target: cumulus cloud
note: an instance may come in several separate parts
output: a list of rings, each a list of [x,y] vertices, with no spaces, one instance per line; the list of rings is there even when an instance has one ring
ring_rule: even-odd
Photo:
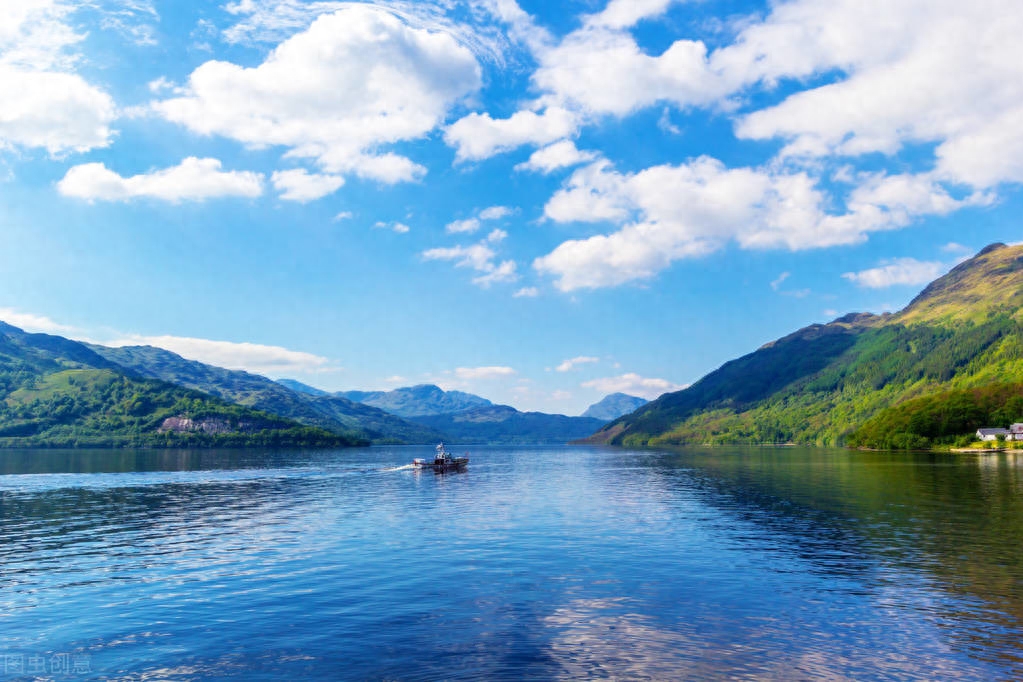
[[[484,222],[498,220],[505,218],[514,212],[511,208],[504,206],[492,206],[481,210],[477,211],[475,216],[469,218],[452,221],[446,225],[445,230],[448,234],[470,234],[475,232],[481,228]]]
[[[571,140],[563,140],[534,151],[528,160],[515,166],[515,171],[531,171],[549,174],[557,170],[574,166],[591,161],[597,158],[598,154],[591,151],[580,151]]]
[[[102,89],[73,72],[77,57],[69,50],[84,37],[75,33],[67,21],[73,6],[55,0],[21,0],[0,4],[0,138],[0,148],[43,148],[53,156],[108,146],[113,134],[111,124],[116,116],[116,107],[112,98]]]
[[[220,197],[259,197],[263,190],[263,176],[258,173],[243,171],[221,171],[221,161],[216,159],[188,157],[177,166],[125,178],[110,170],[103,163],[91,163],[71,167],[57,185],[59,192],[66,196],[89,200],[122,201],[143,197],[175,202],[187,200],[202,200]]]
[[[818,185],[818,181],[807,172],[768,168],[728,168],[716,159],[702,157],[677,166],[660,165],[632,174],[620,174],[604,159],[577,170],[545,206],[545,217],[557,222],[613,222],[620,227],[614,233],[564,242],[549,254],[533,261],[537,271],[557,277],[557,286],[564,291],[612,286],[652,277],[677,260],[710,254],[732,241],[747,249],[784,248],[798,250],[860,243],[872,232],[901,227],[919,216],[945,213],[962,206],[988,202],[989,198],[981,192],[956,200],[929,175],[866,175],[849,196],[845,213],[829,213],[830,198]]]
[[[398,234],[405,234],[409,232],[411,228],[406,224],[399,222],[390,222],[378,221],[373,226],[374,229],[389,229]]]
[[[884,261],[877,267],[857,272],[844,273],[842,277],[864,288],[879,289],[900,285],[909,286],[916,286],[929,283],[940,276],[948,267],[941,262],[921,261],[908,257]]]
[[[344,184],[343,176],[324,174],[313,174],[304,169],[292,169],[283,171],[275,171],[271,177],[271,182],[283,200],[306,202],[321,198],[336,191]]]
[[[574,134],[578,126],[578,117],[562,107],[550,107],[539,113],[528,110],[522,110],[505,119],[494,119],[488,114],[471,113],[452,124],[445,130],[444,140],[456,150],[456,162],[483,160],[501,152],[527,144],[544,145]]]
[[[498,205],[495,205],[484,209],[479,212],[479,218],[484,221],[499,220],[511,215],[513,211],[510,207]]]
[[[733,45],[715,54],[717,65],[739,83],[803,77],[837,68],[844,73],[837,81],[795,93],[777,105],[749,113],[738,122],[738,136],[753,139],[787,139],[787,154],[816,156],[836,154],[854,156],[872,152],[892,154],[908,143],[936,143],[937,174],[940,178],[988,188],[1000,182],[1023,180],[1023,134],[1018,123],[1023,115],[1023,51],[1017,38],[1023,30],[1023,6],[1002,0],[963,3],[952,0],[910,0],[893,4],[878,0],[840,0],[826,3],[803,0],[776,5],[765,21],[748,26]]]
[[[0,320],[27,332],[36,333],[45,333],[62,335],[78,331],[73,327],[56,322],[46,316],[22,312],[12,308],[0,307]]]
[[[455,234],[472,233],[476,231],[480,228],[481,224],[480,220],[474,217],[466,219],[453,221],[445,226],[445,231],[450,234]]]
[[[539,289],[536,287],[522,287],[512,294],[514,298],[534,298],[539,296]]]
[[[667,380],[658,378],[646,378],[634,373],[628,373],[619,376],[595,379],[581,383],[583,387],[593,389],[605,394],[617,393],[619,392],[652,400],[665,393],[681,390],[688,386],[675,384]]]
[[[134,335],[105,343],[111,346],[118,347],[136,345],[150,345],[174,352],[186,358],[229,369],[243,370],[276,378],[288,376],[298,373],[319,373],[341,371],[334,361],[317,355],[276,346],[233,342],[174,336],[154,336]]]
[[[555,368],[556,372],[568,372],[582,365],[595,363],[599,362],[599,358],[588,356],[579,356],[564,361]]]
[[[290,157],[313,159],[325,173],[357,175],[387,183],[414,180],[422,176],[427,169],[403,156],[380,150],[383,146],[423,137],[439,125],[453,105],[478,89],[481,82],[480,68],[472,52],[449,33],[411,26],[390,12],[369,5],[348,4],[335,12],[318,17],[308,28],[284,41],[259,65],[251,68],[224,61],[208,61],[190,74],[184,95],[152,103],[153,109],[162,116],[199,134],[225,136],[252,147],[285,146]]]
[[[495,261],[496,253],[486,240],[475,245],[428,249],[422,253],[423,260],[440,260],[454,262],[456,268],[469,268],[479,273],[472,281],[483,288],[489,288],[493,283],[514,281],[518,278],[516,263],[510,259],[499,263]]]
[[[459,367],[454,372],[456,377],[461,380],[486,380],[504,378],[515,375],[516,371],[513,368],[505,366],[484,366],[475,368]]]

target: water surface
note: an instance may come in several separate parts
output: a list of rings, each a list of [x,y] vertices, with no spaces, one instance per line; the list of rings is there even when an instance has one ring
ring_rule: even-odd
[[[321,452],[0,452],[0,680],[20,677],[3,664],[48,666],[42,677],[122,679],[284,678],[355,679],[808,679],[1020,679],[1023,668],[1023,458],[869,454],[807,449],[729,449],[647,452],[584,447],[474,449],[467,473],[418,473],[402,466],[430,448],[378,448]]]

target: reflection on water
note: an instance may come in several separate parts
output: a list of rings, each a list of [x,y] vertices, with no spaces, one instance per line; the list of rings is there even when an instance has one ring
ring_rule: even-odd
[[[415,447],[288,453],[233,451],[0,452],[0,655],[87,654],[95,678],[317,677],[361,679],[680,678],[835,679],[1011,679],[1023,676],[1023,463],[1010,455],[964,458],[795,449],[730,449],[642,452],[581,448],[495,448],[474,451],[468,472],[443,475],[408,470]]]

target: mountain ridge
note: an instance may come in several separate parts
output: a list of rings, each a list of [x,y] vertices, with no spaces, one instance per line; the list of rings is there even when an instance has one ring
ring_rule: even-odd
[[[841,446],[866,421],[901,402],[945,390],[1023,381],[1023,246],[994,243],[925,287],[904,309],[894,314],[853,313],[824,324],[809,325],[715,369],[683,391],[667,394],[634,412],[612,422],[586,440],[590,442],[631,445],[798,443]]]

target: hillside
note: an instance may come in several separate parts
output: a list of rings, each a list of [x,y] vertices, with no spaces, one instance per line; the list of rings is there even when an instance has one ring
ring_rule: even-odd
[[[608,421],[613,420],[630,413],[650,402],[643,398],[632,396],[622,393],[614,393],[606,396],[601,400],[588,407],[581,416]]]
[[[807,327],[722,366],[683,391],[664,395],[635,412],[613,421],[587,440],[594,442],[633,445],[656,445],[702,443],[800,443],[824,445],[844,444],[858,427],[888,408],[909,400],[945,391],[1023,382],[1023,246],[990,246],[925,288],[905,309],[894,315],[852,314],[826,324]]]
[[[476,408],[492,405],[491,401],[475,395],[459,391],[445,391],[435,385],[425,384],[409,387],[401,388],[386,392],[351,391],[336,393],[335,395],[378,408],[402,417],[416,417],[457,413]]]
[[[523,413],[509,406],[491,405],[451,414],[416,417],[412,420],[447,434],[449,442],[457,443],[520,444],[551,444],[564,443],[588,436],[606,422],[596,419],[531,412]]]
[[[186,359],[172,352],[149,346],[137,346],[113,348],[90,344],[89,349],[106,360],[146,378],[157,379],[210,394],[226,401],[261,410],[337,433],[355,433],[368,440],[379,443],[426,443],[439,441],[442,436],[428,428],[402,419],[382,410],[337,396],[296,391],[270,379],[243,371],[229,370]]]
[[[268,413],[228,403],[213,396],[160,381],[142,378],[126,371],[81,343],[55,336],[27,333],[0,321],[0,447],[39,446],[43,447],[132,446],[176,447],[189,446],[292,446],[355,445],[364,442],[352,434],[332,433]]]

